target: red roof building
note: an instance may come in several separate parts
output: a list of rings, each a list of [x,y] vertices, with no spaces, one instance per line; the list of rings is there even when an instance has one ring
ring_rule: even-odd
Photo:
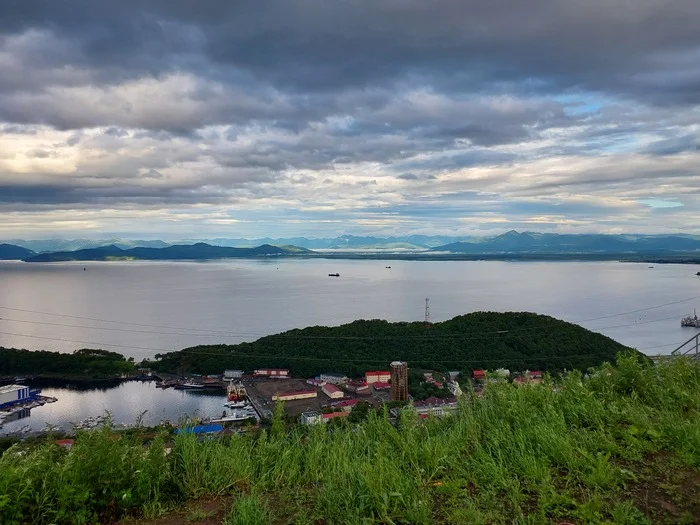
[[[378,382],[389,382],[391,375],[390,371],[369,371],[365,373],[365,379],[368,384],[372,384]]]
[[[322,417],[323,421],[327,421],[331,419],[342,417],[346,417],[349,416],[349,412],[332,412],[334,413],[322,414]]]
[[[322,390],[329,398],[336,399],[344,397],[342,390],[336,386],[330,383],[328,383],[322,386]]]
[[[486,375],[486,371],[484,370],[474,370],[473,373],[473,377],[476,381],[477,380],[485,379]]]
[[[350,400],[345,400],[337,402],[330,404],[335,408],[339,408],[346,412],[350,412],[360,401],[356,399],[348,399]]]
[[[387,390],[391,388],[391,384],[388,382],[382,382],[378,381],[371,384],[375,390]]]

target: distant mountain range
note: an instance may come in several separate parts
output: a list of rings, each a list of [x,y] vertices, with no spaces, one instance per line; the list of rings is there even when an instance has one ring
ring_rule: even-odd
[[[178,241],[106,239],[98,240],[79,239],[65,240],[58,239],[34,240],[13,239],[5,242],[37,252],[63,252],[112,246],[125,250],[137,247],[150,248],[163,248],[175,245],[191,245],[199,243],[222,247],[252,248],[264,245],[281,246],[294,246],[311,250],[356,251],[366,250],[405,251],[425,251],[430,250],[455,253],[473,254],[508,253],[629,253],[654,251],[661,252],[691,252],[700,251],[700,235],[616,235],[594,234],[554,234],[510,231],[501,235],[489,237],[428,236],[418,235],[382,237],[345,235],[333,238],[322,238],[312,239],[304,237],[247,239],[242,238],[183,239]]]
[[[93,246],[97,241],[78,240],[14,241],[21,244],[0,244],[0,259],[19,259],[33,262],[141,259],[146,260],[161,260],[309,256],[335,258],[343,258],[448,259],[534,259],[541,258],[549,260],[583,258],[590,260],[600,259],[657,260],[664,262],[692,262],[700,259],[700,236],[684,235],[647,235],[551,234],[511,231],[498,236],[481,238],[455,238],[435,236],[377,237],[344,236],[331,239],[316,239],[296,238],[251,240],[243,239],[211,239],[207,242],[183,241],[175,245],[161,240],[139,241],[123,241]],[[84,243],[87,247],[75,249],[50,249],[51,246],[78,246]]]
[[[583,234],[574,235],[560,234],[545,234],[539,233],[510,231],[496,237],[470,242],[455,242],[432,248],[432,251],[465,254],[497,254],[501,253],[532,254],[663,254],[678,252],[687,253],[700,252],[700,238],[691,236],[671,235],[647,236]]]
[[[296,247],[279,247],[268,245],[263,245],[253,248],[239,248],[212,246],[205,243],[197,243],[192,245],[176,245],[159,248],[140,247],[127,249],[122,249],[115,245],[71,251],[36,254],[23,259],[27,262],[95,261],[126,260],[192,260],[230,258],[249,258],[293,256],[311,252],[305,249]]]

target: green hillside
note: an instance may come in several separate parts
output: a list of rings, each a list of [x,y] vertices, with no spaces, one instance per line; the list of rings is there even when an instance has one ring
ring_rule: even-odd
[[[590,331],[582,327],[546,316],[523,312],[517,313],[476,312],[427,326],[423,323],[391,323],[380,320],[362,320],[336,327],[309,327],[262,338],[254,342],[235,345],[215,345],[199,346],[157,356],[157,362],[151,364],[156,370],[171,372],[220,373],[226,368],[252,369],[262,367],[289,368],[294,376],[310,377],[324,371],[334,371],[356,376],[372,368],[386,368],[392,360],[407,360],[410,366],[430,369],[470,371],[474,369],[506,367],[514,370],[537,369],[553,372],[575,368],[581,370],[615,359],[616,353],[630,349],[607,337]]]

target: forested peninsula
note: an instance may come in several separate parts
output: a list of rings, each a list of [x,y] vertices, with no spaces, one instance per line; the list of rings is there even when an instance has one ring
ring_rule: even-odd
[[[91,349],[81,349],[71,353],[65,353],[46,351],[33,351],[22,349],[6,348],[0,347],[0,378],[4,376],[25,376],[90,381],[115,379],[135,372],[135,366],[132,359],[128,359],[119,353],[103,350]]]
[[[311,377],[326,371],[340,372],[354,377],[374,368],[385,369],[392,360],[406,360],[411,367],[428,369],[469,371],[482,368],[492,369],[503,367],[515,370],[534,369],[553,372],[575,369],[584,370],[607,361],[614,362],[618,352],[633,350],[607,337],[579,326],[547,316],[524,312],[475,312],[438,323],[406,322],[391,323],[383,320],[361,320],[335,327],[308,327],[261,338],[254,342],[235,345],[205,345],[159,355],[147,365],[158,371],[174,373],[221,373],[225,368],[251,370],[265,367],[288,368],[294,376]]]

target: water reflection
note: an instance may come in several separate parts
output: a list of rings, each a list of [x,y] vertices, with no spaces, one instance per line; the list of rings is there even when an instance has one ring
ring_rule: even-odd
[[[101,386],[50,381],[31,383],[32,388],[37,387],[42,388],[42,395],[58,398],[57,402],[30,409],[25,409],[5,419],[0,434],[10,434],[25,430],[29,432],[38,432],[46,429],[47,425],[56,429],[69,430],[89,418],[99,418],[107,413],[111,416],[114,426],[133,425],[140,417],[143,425],[152,426],[167,421],[176,423],[184,417],[211,417],[220,415],[225,401],[225,391],[203,392],[155,388],[155,382],[131,381],[109,386]]]

